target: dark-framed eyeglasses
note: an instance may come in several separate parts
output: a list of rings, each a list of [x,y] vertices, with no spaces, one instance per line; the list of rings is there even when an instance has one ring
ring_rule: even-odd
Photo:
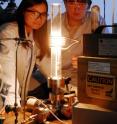
[[[26,11],[32,13],[35,18],[36,19],[44,17],[47,17],[48,15],[48,13],[46,12],[39,12],[35,10],[31,10],[29,9]]]
[[[78,6],[82,8],[85,8],[87,4],[87,2],[83,2],[78,0],[66,0],[66,3],[71,6],[73,6],[71,5],[75,6],[73,5]]]
[[[63,1],[70,2],[75,2],[84,3],[88,3],[88,0],[65,0]]]

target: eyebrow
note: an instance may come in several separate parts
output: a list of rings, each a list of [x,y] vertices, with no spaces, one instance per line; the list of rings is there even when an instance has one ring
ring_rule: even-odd
[[[40,12],[36,10],[27,9],[27,11],[32,12],[36,12],[41,14],[42,13],[47,13],[47,11],[41,12]]]
[[[75,2],[84,3],[88,3],[84,0],[80,1],[82,0],[64,0],[67,2]]]

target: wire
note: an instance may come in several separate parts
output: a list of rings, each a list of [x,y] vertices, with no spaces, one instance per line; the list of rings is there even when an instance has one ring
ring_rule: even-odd
[[[33,114],[35,115],[28,116],[28,118],[23,121],[17,124],[23,124],[27,123],[28,124],[32,122],[33,122],[33,121],[38,114]]]
[[[66,50],[70,48],[74,45],[78,43],[79,45],[80,41],[74,39],[66,38],[73,41],[75,41],[75,42],[71,44],[67,47],[64,48],[63,46],[62,50]]]
[[[31,96],[26,97],[29,98],[34,98],[41,104],[46,108],[48,108],[49,112],[60,122],[64,124],[66,123],[64,122],[55,115],[46,104],[44,104],[42,100],[35,98],[37,97]]]
[[[15,118],[16,116],[15,120],[15,124],[19,123],[18,122],[18,118],[17,105],[18,107],[17,100],[17,64],[18,54],[19,42],[20,42],[19,40],[16,48],[16,64],[15,77],[15,101],[14,105],[15,109]]]
[[[23,93],[24,101],[24,120],[25,118],[25,111],[26,97],[26,92],[27,90],[26,89],[28,80],[31,67],[32,63],[33,55],[33,51],[34,43],[32,41],[32,46],[30,47],[31,49],[31,55],[30,62],[27,74],[24,86],[24,90],[23,88],[24,92],[23,90],[24,95]]]
[[[70,48],[74,45],[78,43],[79,45],[80,41],[74,39],[68,38],[70,37],[57,36],[50,36],[50,40],[53,39],[59,39],[64,41],[65,43],[66,40],[75,41],[71,44],[67,46],[69,47],[66,47],[62,46],[62,50],[66,50]],[[52,48],[52,45],[51,46]]]

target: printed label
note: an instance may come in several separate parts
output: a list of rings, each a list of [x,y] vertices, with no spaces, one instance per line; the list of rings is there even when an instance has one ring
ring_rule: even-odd
[[[110,63],[94,62],[89,61],[88,64],[88,71],[93,72],[104,73],[109,74],[110,72]]]
[[[115,76],[109,75],[100,74],[92,73],[87,73],[86,80],[86,92],[87,96],[95,98],[110,100],[114,100],[116,96],[115,93]]]
[[[113,38],[109,39],[110,38],[106,39],[107,38],[103,39],[99,39],[99,49],[98,54],[100,55],[107,56],[108,55],[117,56],[117,39],[111,39]]]

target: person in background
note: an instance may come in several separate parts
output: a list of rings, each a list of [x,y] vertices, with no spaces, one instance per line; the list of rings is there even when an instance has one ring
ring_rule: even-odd
[[[91,8],[91,25],[92,29],[91,27],[92,31],[92,32],[96,32],[95,31],[99,26],[101,22],[101,26],[102,25],[104,21],[102,20],[104,20],[100,15],[100,7],[97,5],[93,5]]]
[[[68,49],[62,51],[62,76],[66,78],[71,77],[71,83],[70,90],[75,90],[77,93],[77,57],[83,55],[83,34],[88,33],[92,33],[92,28],[94,31],[94,28],[92,26],[92,14],[89,10],[91,6],[92,2],[91,0],[64,0],[64,3],[66,10],[63,14],[62,12],[61,18],[62,36],[70,39],[72,40],[66,40],[66,43],[69,47],[69,45],[73,46]],[[50,58],[45,56],[40,65],[40,69],[43,70],[41,71],[47,75],[50,75],[50,67],[49,69]],[[99,21],[99,25],[103,25],[105,24],[105,20],[100,15]],[[59,20],[57,15],[54,19],[55,22]],[[48,22],[48,27],[50,27],[50,19]],[[105,28],[103,32],[109,32]],[[72,45],[73,44],[75,45]]]
[[[43,39],[40,41],[36,41],[36,36],[35,30],[39,29],[43,31],[43,26],[45,27],[47,20],[48,7],[47,2],[46,0],[22,0],[21,3],[16,11],[14,18],[11,22],[6,23],[0,26],[0,63],[2,70],[2,75],[0,81],[0,97],[2,98],[4,106],[7,105],[13,105],[17,103],[19,107],[20,106],[24,104],[26,98],[29,85],[30,79],[35,63],[39,64],[39,63],[48,50],[48,46],[47,39],[46,41],[42,35]],[[45,32],[44,36],[46,36],[46,30],[44,30]],[[15,89],[16,83],[17,85],[17,89]],[[38,44],[38,48],[37,46],[36,44]],[[17,100],[15,98],[16,96]]]
[[[62,15],[61,21],[62,23],[62,36],[70,38],[71,40],[66,41],[66,43],[69,42],[68,44],[73,44],[75,39],[78,42],[75,44],[67,50],[63,51],[62,55],[62,59],[63,75],[66,77],[71,77],[71,83],[73,86],[77,86],[77,57],[83,55],[83,34],[90,33],[92,33],[92,15],[90,11],[89,10],[91,6],[92,2],[91,0],[64,0],[64,3],[66,10]],[[105,20],[100,16],[99,25],[103,25],[105,24]]]

